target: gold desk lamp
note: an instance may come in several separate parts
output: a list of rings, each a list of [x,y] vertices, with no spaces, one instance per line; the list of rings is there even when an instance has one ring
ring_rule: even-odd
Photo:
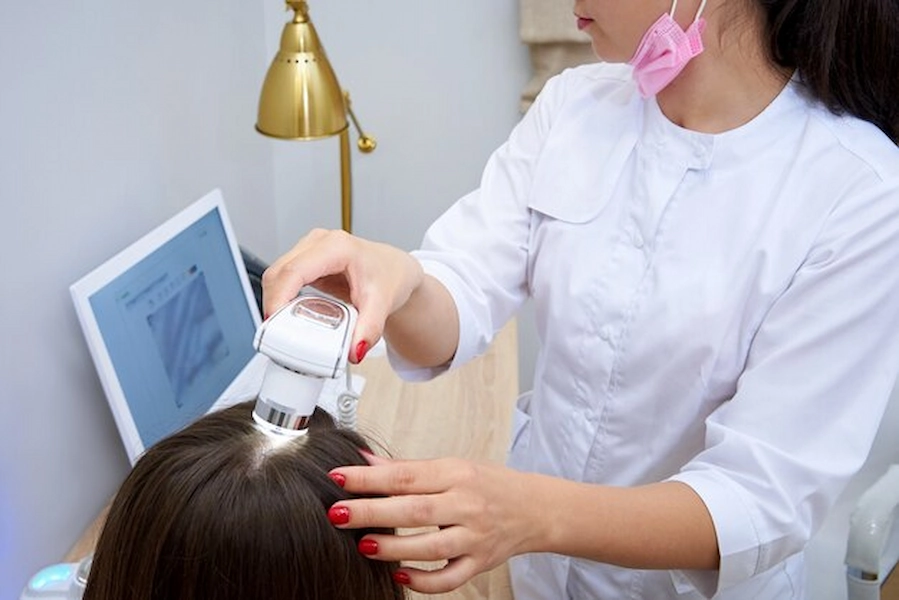
[[[281,37],[279,50],[268,71],[261,90],[256,128],[260,133],[277,138],[291,140],[315,140],[340,134],[341,202],[342,229],[348,232],[352,232],[352,191],[348,115],[359,134],[357,145],[360,152],[369,153],[376,148],[376,140],[363,132],[351,108],[349,94],[343,91],[327,58],[317,33],[309,17],[307,2],[303,0],[287,0],[286,4],[295,12],[292,21],[285,24]]]

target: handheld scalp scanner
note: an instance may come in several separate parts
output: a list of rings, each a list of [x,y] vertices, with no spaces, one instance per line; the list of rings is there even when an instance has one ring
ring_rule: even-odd
[[[355,307],[328,296],[304,292],[271,316],[258,328],[254,338],[254,349],[270,358],[253,412],[253,418],[266,432],[283,435],[299,435],[304,433],[327,379],[335,379],[345,374],[349,347],[357,316]]]

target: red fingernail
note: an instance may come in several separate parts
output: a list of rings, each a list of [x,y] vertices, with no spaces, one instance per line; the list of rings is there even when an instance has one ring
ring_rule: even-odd
[[[263,319],[266,320],[268,319],[270,315],[269,314],[268,312],[265,312],[263,316]]]
[[[357,363],[363,360],[368,350],[368,345],[367,341],[363,340],[358,343],[356,347],[356,359]]]
[[[372,555],[377,554],[378,550],[378,543],[374,540],[365,538],[361,540],[358,544],[358,548],[359,552],[365,555]]]
[[[345,486],[346,479],[344,475],[335,472],[328,474],[329,478],[337,485],[342,488]]]
[[[393,572],[393,578],[395,582],[404,585],[408,585],[412,582],[410,576],[406,573],[401,571]]]
[[[328,518],[331,523],[335,525],[339,525],[348,524],[350,517],[350,513],[348,507],[338,506],[332,506],[328,512]]]

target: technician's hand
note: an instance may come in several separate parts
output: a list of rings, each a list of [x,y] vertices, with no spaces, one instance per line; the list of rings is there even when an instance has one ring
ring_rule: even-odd
[[[339,528],[431,528],[424,532],[407,535],[367,535],[359,542],[359,551],[373,559],[389,561],[448,561],[443,568],[429,571],[403,566],[394,576],[398,582],[422,593],[441,593],[457,588],[478,574],[500,565],[513,555],[532,550],[529,546],[538,529],[534,507],[527,502],[526,481],[528,475],[504,467],[454,459],[419,461],[394,461],[374,457],[370,467],[340,467],[331,472],[332,479],[352,493],[389,496],[384,498],[355,499],[337,502],[329,511],[329,520]]]
[[[305,236],[288,252],[279,258],[263,273],[264,312],[267,317],[295,297],[303,286],[310,285],[351,303],[357,308],[359,314],[349,356],[351,362],[359,362],[365,354],[381,337],[387,318],[407,301],[412,293],[422,283],[423,273],[418,262],[408,253],[388,245],[369,241],[351,235],[343,231],[315,229]]]

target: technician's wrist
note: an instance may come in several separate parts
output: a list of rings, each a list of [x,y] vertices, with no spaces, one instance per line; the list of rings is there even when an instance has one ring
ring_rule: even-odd
[[[540,474],[518,472],[521,481],[514,493],[523,512],[520,527],[521,531],[513,555],[538,552],[548,552],[561,546],[558,539],[558,510],[565,510],[564,503],[559,502],[555,488],[561,480]]]

